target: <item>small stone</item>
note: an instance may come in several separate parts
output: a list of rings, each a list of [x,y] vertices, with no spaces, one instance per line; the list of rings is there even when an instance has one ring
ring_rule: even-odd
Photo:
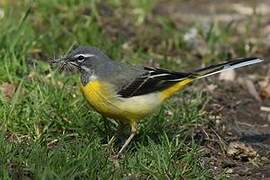
[[[230,174],[234,173],[233,172],[233,170],[234,169],[231,168],[227,169],[225,173]]]

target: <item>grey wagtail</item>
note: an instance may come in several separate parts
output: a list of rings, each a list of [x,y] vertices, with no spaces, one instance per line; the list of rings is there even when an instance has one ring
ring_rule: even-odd
[[[111,118],[123,125],[129,125],[131,129],[131,133],[128,139],[127,139],[117,155],[120,155],[130,142],[134,136],[138,133],[138,122],[151,113],[162,104],[165,100],[169,98],[177,92],[181,90],[187,85],[196,80],[225,71],[257,63],[264,61],[255,57],[234,59],[223,63],[206,67],[188,72],[178,72],[152,67],[143,67],[133,66],[114,61],[100,50],[94,47],[84,46],[80,46],[65,57],[53,61],[53,63],[59,63],[61,68],[69,67],[75,67],[81,74],[81,90],[84,96],[91,106],[98,112],[104,116]]]

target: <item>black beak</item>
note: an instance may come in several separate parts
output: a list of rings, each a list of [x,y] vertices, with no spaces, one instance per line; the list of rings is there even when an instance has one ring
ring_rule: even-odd
[[[75,62],[71,61],[67,63],[69,64],[76,67],[76,68],[80,69],[80,66]]]

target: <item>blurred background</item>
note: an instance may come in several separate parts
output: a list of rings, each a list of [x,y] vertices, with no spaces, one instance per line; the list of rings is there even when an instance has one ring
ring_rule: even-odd
[[[0,127],[1,131],[0,142],[0,177],[23,178],[33,179],[38,178],[122,178],[155,179],[194,178],[204,179],[211,178],[269,178],[270,159],[270,66],[269,62],[270,42],[270,0],[136,0],[132,1],[118,0],[32,0],[0,0]],[[131,146],[124,159],[116,162],[110,158],[116,149],[107,149],[102,146],[112,135],[116,125],[112,123],[110,128],[105,130],[102,118],[96,113],[89,110],[78,89],[79,82],[78,75],[69,75],[55,71],[48,62],[57,57],[61,57],[80,44],[98,47],[115,60],[127,63],[166,68],[178,71],[187,71],[233,58],[255,56],[266,60],[261,64],[222,74],[195,83],[170,101],[155,115],[141,125],[141,132]]]

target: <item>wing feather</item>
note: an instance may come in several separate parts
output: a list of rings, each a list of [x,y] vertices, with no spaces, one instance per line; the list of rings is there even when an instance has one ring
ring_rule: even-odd
[[[161,91],[175,84],[180,81],[190,77],[191,73],[172,72],[164,69],[163,69],[144,67],[144,69],[147,72],[143,74],[138,77],[133,81],[127,85],[122,88],[122,89],[118,91],[118,94],[122,97],[126,98],[134,96],[142,95],[150,93],[157,91]]]

